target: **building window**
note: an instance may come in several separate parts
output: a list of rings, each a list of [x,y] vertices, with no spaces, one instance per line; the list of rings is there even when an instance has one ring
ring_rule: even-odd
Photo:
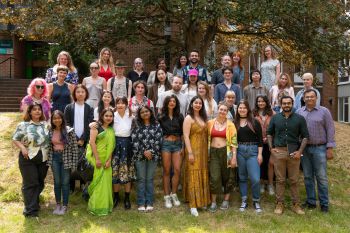
[[[349,104],[349,99],[350,97],[340,97],[339,99],[338,120],[338,121],[343,122],[345,122],[349,123],[349,114],[350,116],[349,109],[350,111]]]

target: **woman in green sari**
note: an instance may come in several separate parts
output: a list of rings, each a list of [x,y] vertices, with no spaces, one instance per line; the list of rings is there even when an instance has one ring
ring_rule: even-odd
[[[114,113],[110,108],[106,108],[101,113],[99,117],[99,123],[97,128],[91,128],[90,135],[90,143],[87,148],[86,157],[90,164],[94,166],[93,180],[89,186],[88,191],[90,198],[88,204],[88,209],[90,213],[100,216],[107,215],[112,212],[113,205],[112,186],[112,176],[111,159],[115,144],[115,139],[113,127],[114,117]]]

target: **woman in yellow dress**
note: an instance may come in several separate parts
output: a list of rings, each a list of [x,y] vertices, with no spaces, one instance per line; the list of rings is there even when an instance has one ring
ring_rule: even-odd
[[[190,211],[193,216],[197,217],[198,213],[197,208],[206,208],[210,201],[208,167],[208,131],[206,123],[207,119],[204,103],[201,97],[197,96],[192,98],[189,106],[188,113],[184,121],[183,128],[183,135],[186,148],[185,153],[185,158],[184,185],[184,199],[189,202]]]

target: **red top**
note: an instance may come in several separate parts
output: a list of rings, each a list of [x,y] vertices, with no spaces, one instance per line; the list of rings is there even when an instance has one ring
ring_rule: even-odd
[[[226,128],[221,131],[216,130],[215,127],[213,127],[211,132],[211,136],[212,138],[217,137],[222,138],[226,138]]]
[[[108,65],[107,70],[104,70],[103,65],[102,67],[101,65],[100,70],[98,74],[98,76],[103,77],[106,81],[106,82],[111,78],[115,76]]]

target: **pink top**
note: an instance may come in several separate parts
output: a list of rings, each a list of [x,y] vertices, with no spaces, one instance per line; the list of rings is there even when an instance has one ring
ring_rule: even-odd
[[[53,150],[55,151],[59,150],[63,150],[64,148],[64,144],[62,140],[61,139],[61,133],[59,131],[55,130],[53,132],[52,138]]]

